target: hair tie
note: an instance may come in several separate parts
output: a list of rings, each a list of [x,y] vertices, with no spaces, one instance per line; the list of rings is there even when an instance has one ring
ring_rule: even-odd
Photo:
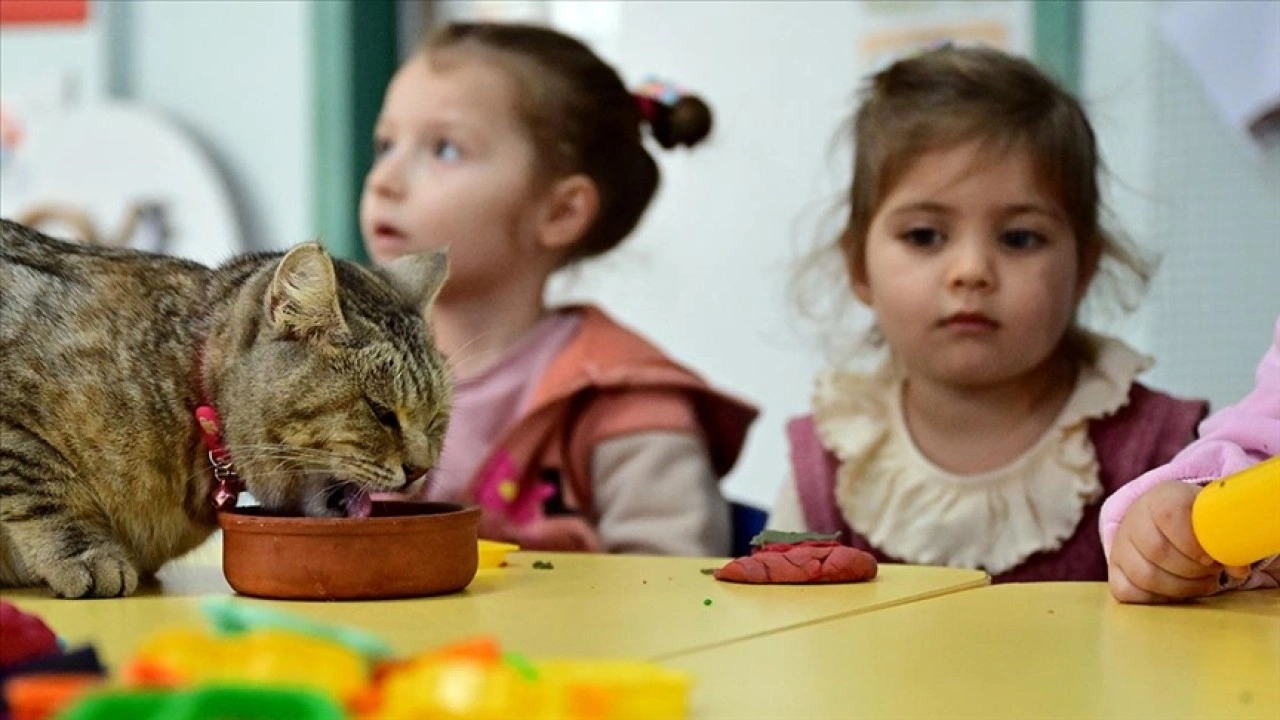
[[[658,113],[658,104],[669,108],[675,105],[685,93],[674,84],[650,77],[632,93],[646,122],[653,123]]]
[[[653,99],[633,92],[633,97],[638,107],[645,122],[651,124],[654,122],[657,116],[657,110],[658,104]]]

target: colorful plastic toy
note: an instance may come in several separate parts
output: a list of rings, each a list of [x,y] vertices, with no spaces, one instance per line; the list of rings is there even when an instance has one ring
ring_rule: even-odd
[[[11,717],[15,720],[39,720],[50,717],[91,686],[102,682],[105,672],[92,645],[65,652],[63,644],[39,616],[23,612],[11,603],[0,599],[0,691],[0,718]]]
[[[55,716],[61,711],[104,682],[102,675],[90,673],[66,673],[22,675],[5,681],[4,692],[11,720],[46,720]]]
[[[123,677],[128,684],[148,687],[181,688],[207,683],[234,683],[294,686],[322,691],[343,704],[357,695],[370,681],[370,667],[365,657],[342,645],[285,630],[265,629],[228,637],[218,637],[203,631],[190,629],[172,629],[158,633],[140,647],[132,662],[123,669]]]
[[[272,629],[289,631],[342,645],[373,660],[391,657],[393,651],[385,642],[373,635],[351,628],[336,626],[310,620],[292,614],[218,598],[211,598],[202,603],[202,610],[213,626],[214,630],[220,634],[233,635],[253,630]]]
[[[515,653],[501,653],[495,640],[483,638],[421,655],[389,670],[382,678],[376,693],[365,698],[359,717],[363,720],[390,720],[445,717],[461,720],[484,720],[519,717],[535,720],[639,720],[651,718],[683,718],[687,711],[687,699],[691,681],[688,675],[645,662],[633,661],[565,660],[531,661]]]
[[[1280,554],[1280,455],[1205,486],[1197,497],[1192,509],[1192,525],[1197,539],[1206,552],[1216,561],[1227,566],[1246,566],[1270,556]]]
[[[334,639],[354,637],[346,631],[274,611],[219,603],[209,606],[214,622],[235,634],[219,635],[192,628],[165,629],[145,641],[119,675],[125,687],[97,691],[83,697],[59,720],[104,720],[111,717],[144,720],[338,720],[391,720],[445,718],[456,720],[481,720],[518,717],[533,720],[637,720],[658,717],[679,719],[686,716],[690,676],[646,662],[619,660],[533,660],[501,648],[496,638],[480,637],[402,659],[368,652],[367,637],[355,645]]]
[[[232,718],[236,720],[343,720],[347,717],[339,706],[322,694],[306,690],[230,685],[213,685],[185,692],[121,690],[102,693],[83,699],[58,720],[220,720]]]
[[[0,599],[0,668],[5,668],[32,660],[60,653],[59,643],[54,633],[38,616],[23,612],[10,602]]]

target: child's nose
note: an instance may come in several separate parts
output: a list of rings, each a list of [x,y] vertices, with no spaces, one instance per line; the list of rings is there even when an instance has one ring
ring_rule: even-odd
[[[370,188],[378,195],[393,198],[400,198],[404,192],[404,185],[403,174],[393,156],[388,155],[376,160],[369,173],[368,180]]]
[[[996,279],[994,264],[994,255],[987,243],[974,241],[954,243],[952,262],[949,268],[948,286],[960,290],[989,290],[995,287]]]

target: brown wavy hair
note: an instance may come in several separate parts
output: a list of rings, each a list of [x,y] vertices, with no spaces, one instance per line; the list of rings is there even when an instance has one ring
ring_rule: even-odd
[[[1118,286],[1127,274],[1140,291],[1148,284],[1153,264],[1129,240],[1104,228],[1098,178],[1104,170],[1093,129],[1080,102],[1030,62],[994,49],[943,47],[899,60],[872,76],[860,92],[860,106],[852,118],[853,180],[846,198],[848,212],[839,234],[804,263],[793,290],[802,307],[815,308],[813,286],[807,282],[812,271],[830,270],[829,252],[842,256],[846,279],[865,279],[865,253],[868,229],[882,202],[913,163],[924,154],[976,141],[991,155],[1016,150],[1029,152],[1040,178],[1060,202],[1076,238],[1081,271],[1092,283],[1098,270]],[[1068,353],[1079,359],[1092,356],[1078,325],[1074,323],[1063,340]],[[1135,303],[1118,290],[1121,305],[1130,310]]]

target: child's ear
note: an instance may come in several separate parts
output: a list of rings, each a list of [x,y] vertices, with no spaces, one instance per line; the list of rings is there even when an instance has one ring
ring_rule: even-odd
[[[851,262],[847,264],[847,271],[851,287],[856,298],[862,303],[867,306],[872,306],[873,294],[867,276],[865,266],[859,268],[857,264]]]
[[[547,194],[542,213],[539,219],[538,236],[540,245],[548,249],[566,250],[580,240],[594,221],[599,210],[599,192],[593,180],[582,174],[575,174],[554,182]]]

